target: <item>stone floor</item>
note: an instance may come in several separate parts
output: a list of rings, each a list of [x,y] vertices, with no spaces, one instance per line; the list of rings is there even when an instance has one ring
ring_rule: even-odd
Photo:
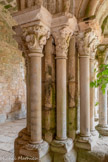
[[[108,162],[108,137],[102,137],[102,136],[96,141],[96,145],[94,146],[92,151],[87,151],[79,149],[81,150],[78,150],[78,157],[77,162]]]
[[[14,141],[17,136],[19,131],[23,128],[24,128],[26,124],[26,120],[24,119],[22,120],[17,120],[12,122],[8,122],[0,125],[0,162],[13,162],[14,160]],[[108,162],[108,137],[102,137],[98,139],[95,146],[92,151],[88,151],[80,150],[78,152],[78,157],[77,162]]]
[[[24,119],[22,120],[17,120],[12,122],[8,122],[4,124],[1,124],[0,127],[0,162],[13,162],[14,160],[14,141],[17,136],[19,131],[23,128],[24,128],[26,124],[26,120]]]

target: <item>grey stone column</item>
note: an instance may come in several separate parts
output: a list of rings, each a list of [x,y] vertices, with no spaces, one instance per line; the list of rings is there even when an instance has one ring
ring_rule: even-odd
[[[99,118],[98,109],[99,111],[99,105],[97,105],[95,106],[94,115],[95,120],[96,122]],[[99,102],[99,94],[98,91],[99,93],[99,88],[95,88],[95,103],[98,102]]]
[[[83,25],[82,25],[84,23],[85,26],[85,22],[84,22],[82,23],[81,23],[82,31],[78,33],[77,39],[79,55],[80,61],[79,59],[80,71],[80,135],[76,143],[76,147],[86,149],[90,151],[95,143],[95,142],[92,137],[90,131],[90,125],[92,130],[93,128],[94,130],[94,111],[93,113],[94,107],[94,99],[92,95],[94,95],[94,88],[93,90],[92,88],[90,92],[90,81],[94,76],[93,67],[94,67],[94,63],[90,61],[90,59],[95,52],[95,50],[98,44],[98,40],[95,32],[91,30],[88,30],[88,27],[85,31],[83,28]],[[91,78],[90,76],[91,73]],[[90,101],[91,98],[91,103]],[[91,116],[91,121],[90,119]],[[90,109],[91,107],[91,111]]]
[[[27,124],[27,130],[30,135],[31,129],[31,115],[30,102],[30,60],[28,56],[26,59],[26,87],[27,85],[26,92],[27,90],[26,94],[27,106],[27,122],[26,120]]]
[[[67,87],[66,83],[67,85],[66,70],[66,58],[64,57],[57,57],[56,60],[56,66],[57,82],[56,80],[57,88],[57,137],[55,137],[59,140],[65,140],[67,137],[67,110],[66,112],[67,106],[67,88],[65,87]]]
[[[57,97],[57,126],[56,139],[59,140],[66,140],[67,138],[67,67],[66,63],[67,55],[69,44],[70,39],[72,34],[69,27],[65,27],[67,28],[61,29],[57,28],[53,33],[54,35],[56,47],[56,83],[57,89],[56,87]]]
[[[94,96],[95,92],[95,88],[90,88],[90,131],[93,132],[95,131],[94,115],[94,111],[95,107],[94,109],[95,105],[95,94]],[[94,65],[95,61],[94,58],[91,57],[90,60],[90,82],[94,80],[95,75],[94,72]]]
[[[57,105],[56,109],[57,121],[56,139],[51,143],[51,149],[54,153],[58,153],[62,154],[63,157],[66,153],[70,152],[73,146],[73,142],[72,139],[68,138],[67,137],[67,59],[69,44],[72,33],[72,31],[69,26],[64,27],[66,28],[58,28],[58,27],[53,31],[53,35],[55,40],[56,48],[56,92],[57,98],[56,96],[57,102],[56,100]],[[59,144],[59,148],[58,146]]]
[[[105,93],[104,95],[101,89],[101,86],[99,89],[99,125],[103,127],[106,127],[107,125],[107,88],[105,89]]]
[[[90,78],[89,63],[89,56],[80,56],[80,130],[81,136],[87,137],[90,136]]]
[[[96,127],[96,128],[100,134],[100,135],[104,136],[108,136],[108,129],[107,118],[108,120],[107,111],[107,88],[105,89],[105,93],[104,95],[101,89],[101,87],[99,87],[99,123]]]
[[[104,95],[101,89],[101,85],[99,88],[99,123],[96,127],[96,128],[100,134],[100,135],[104,136],[108,136],[108,129],[107,118],[108,120],[107,111],[107,85],[105,89],[105,93]],[[99,64],[99,66],[102,64],[106,64],[107,58],[108,47],[107,46],[102,44],[102,45],[99,46],[97,51],[97,55]]]
[[[42,61],[43,53],[42,55],[43,47],[46,43],[46,40],[49,36],[48,32],[50,32],[48,28],[43,27],[45,26],[38,25],[34,25],[36,26],[27,27],[23,29],[23,39],[25,39],[25,43],[26,43],[28,48],[29,54],[28,53],[29,59],[29,68],[28,75],[29,73],[28,81],[29,89],[28,87],[29,95],[29,101],[28,103],[29,107],[29,111],[28,118],[30,117],[30,126],[28,122],[28,125],[30,129],[30,138],[29,142],[20,149],[20,151],[21,155],[33,157],[35,157],[38,159],[42,158],[43,156],[47,154],[49,150],[49,146],[47,142],[43,141],[42,136],[42,77],[41,79],[42,75]],[[31,151],[31,152],[29,151],[30,149]],[[31,33],[32,30],[32,35]]]
[[[27,1],[27,5],[26,7],[30,7],[29,11],[28,9],[23,12],[14,14],[14,17],[17,22],[21,28],[21,34],[20,36],[23,42],[24,47],[27,51],[27,57],[28,55],[30,61],[28,74],[28,78],[27,85],[28,85],[27,94],[30,94],[26,97],[30,100],[26,102],[29,108],[27,114],[27,128],[30,133],[30,135],[28,135],[25,131],[21,132],[16,142],[15,141],[16,146],[15,146],[18,151],[17,157],[20,156],[35,158],[36,160],[33,161],[41,161],[41,157],[43,160],[44,156],[46,159],[45,155],[50,157],[48,154],[49,150],[49,146],[47,142],[42,140],[42,109],[41,111],[42,106],[41,101],[42,103],[42,99],[41,92],[42,94],[41,85],[42,80],[41,77],[41,72],[42,74],[41,67],[41,58],[43,55],[43,48],[50,36],[50,29],[52,20],[52,16],[44,7],[36,8],[30,8],[34,4],[33,1]],[[22,2],[26,2],[26,1],[23,0]],[[43,1],[38,1],[41,2]],[[23,142],[18,142],[21,141]]]
[[[39,53],[31,53],[30,55],[29,53],[30,61],[30,100],[31,116],[31,143],[38,143],[42,142],[42,113],[41,107],[42,97],[41,90],[42,92],[41,86],[42,88],[41,82],[42,84],[41,73],[41,58],[43,55]]]

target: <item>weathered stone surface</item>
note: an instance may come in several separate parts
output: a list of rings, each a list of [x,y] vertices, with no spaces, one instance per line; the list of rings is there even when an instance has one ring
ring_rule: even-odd
[[[71,138],[67,138],[66,140],[60,140],[62,141],[58,140],[53,140],[51,144],[51,151],[58,153],[64,154],[70,152],[73,147],[73,142]]]
[[[13,38],[14,31],[13,33],[12,28],[12,26],[16,24],[10,15],[8,11],[7,11],[2,7],[0,6],[0,48],[0,114],[3,114],[7,116],[10,112],[13,112],[18,111],[21,109],[21,105],[23,105],[25,106],[26,99],[25,95],[26,91],[25,78],[25,65],[24,60],[22,56],[22,53],[18,50],[17,45],[17,44]],[[5,121],[2,117],[2,122]]]
[[[102,137],[98,139],[95,146],[94,147],[92,151],[87,151],[79,149],[78,150],[78,157],[77,161],[80,162],[92,162],[90,161],[95,162],[107,162],[108,160],[108,143],[107,145],[108,141],[108,137]]]
[[[14,158],[14,141],[17,136],[18,132],[24,127],[25,127],[26,122],[24,121],[26,120],[19,120],[17,121],[11,122],[7,122],[3,124],[0,125],[0,161],[7,162],[5,161],[12,162],[13,162]]]
[[[77,156],[76,152],[77,151],[74,150],[70,151],[70,152],[66,154],[54,153],[54,162],[76,162]]]
[[[0,114],[0,123],[4,123],[5,122],[7,117],[6,114]]]
[[[0,0],[0,4],[2,4],[3,5],[5,9],[7,9],[11,12],[13,12],[17,10],[17,7],[16,0]]]
[[[8,121],[12,120],[16,120],[26,118],[26,110],[25,105],[20,105],[22,106],[21,109],[17,110],[13,112],[11,112],[7,115],[7,119]]]

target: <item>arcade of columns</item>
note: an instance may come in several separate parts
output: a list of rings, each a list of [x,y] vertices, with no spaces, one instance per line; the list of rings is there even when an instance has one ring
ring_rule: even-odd
[[[98,59],[98,64],[101,64],[101,60],[105,60],[107,53],[107,45],[104,41],[104,39],[101,35],[101,29],[96,19],[92,19],[84,20],[78,23],[76,18],[70,13],[69,14],[68,3],[66,3],[66,7],[62,13],[58,13],[54,15],[50,13],[47,9],[42,6],[42,1],[39,1],[39,6],[32,6],[32,1],[29,1],[28,8],[25,7],[25,1],[21,0],[19,4],[19,11],[13,15],[14,19],[18,22],[18,26],[13,27],[16,33],[15,38],[19,44],[20,48],[24,53],[26,62],[27,72],[27,127],[20,132],[18,137],[15,142],[15,157],[19,157],[21,156],[34,158],[34,161],[44,161],[48,162],[53,160],[55,162],[72,161],[76,161],[76,156],[74,148],[74,143],[76,148],[84,149],[88,150],[92,150],[98,136],[97,129],[100,135],[106,136],[108,135],[107,116],[107,89],[105,95],[103,95],[99,87],[99,124],[95,130],[94,115],[94,107],[95,89],[90,87],[90,83],[95,77],[94,71],[95,65],[95,56],[97,51]],[[75,44],[78,49],[79,65],[80,77],[79,75],[80,89],[80,133],[75,140],[69,135],[68,131],[67,114],[70,112],[67,112],[67,104],[68,100],[67,95],[67,85],[71,94],[75,89],[75,80],[71,76],[71,69],[67,69],[70,67],[71,68],[69,61],[73,59],[74,56],[68,56],[69,50],[71,50],[71,54],[75,49]],[[56,107],[56,120],[55,124],[56,130],[55,134],[50,132],[48,128],[51,121],[52,120],[50,115],[44,116],[42,115],[43,97],[43,84],[51,84],[55,87],[56,101],[55,105]],[[51,110],[51,107],[53,107],[47,97],[50,97],[50,94],[46,93],[45,99],[46,109],[48,114]],[[47,71],[43,70],[48,68],[48,64],[50,64],[53,70],[53,75],[51,76],[46,75]],[[46,117],[45,121],[46,130],[47,128],[50,133],[43,133],[42,130],[43,125],[41,119]],[[67,70],[70,74],[70,80],[67,81]],[[45,56],[50,52],[48,60]],[[53,63],[50,58],[53,57],[55,61]],[[43,81],[43,77],[45,74],[45,81]],[[50,56],[51,53],[53,56]],[[42,61],[45,60],[46,62]]]

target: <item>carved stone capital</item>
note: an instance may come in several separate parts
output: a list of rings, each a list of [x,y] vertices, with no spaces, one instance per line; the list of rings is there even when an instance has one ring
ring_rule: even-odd
[[[77,41],[78,49],[80,57],[83,56],[81,57],[86,57],[90,56],[91,59],[94,59],[95,57],[96,52],[98,44],[99,44],[98,36],[96,35],[94,31],[90,30],[91,31],[79,32],[79,33],[77,37]]]
[[[90,45],[90,59],[93,60],[95,59],[97,48],[100,42],[98,38],[95,34],[94,32],[94,35],[92,37],[92,41]]]
[[[108,45],[106,45],[102,44],[98,46],[97,50],[96,57],[98,60],[99,64],[102,64],[106,62],[108,55]]]
[[[60,13],[62,14],[55,15],[53,16],[52,25],[51,24],[52,28],[52,34],[55,40],[56,48],[56,57],[59,58],[67,58],[67,54],[70,40],[71,37],[76,30],[78,30],[77,21],[75,17],[71,14],[67,13]],[[67,0],[66,4],[68,2]]]
[[[55,40],[56,48],[56,57],[59,58],[67,58],[69,44],[71,37],[73,33],[71,29],[67,26],[68,27],[64,27],[54,31],[53,34]]]
[[[25,44],[27,47],[30,53],[37,53],[35,52],[39,53],[42,53],[43,48],[46,43],[46,40],[49,38],[50,34],[50,29],[44,26],[40,25],[33,25],[35,26],[25,27],[23,29],[23,35],[22,37],[25,42]]]

